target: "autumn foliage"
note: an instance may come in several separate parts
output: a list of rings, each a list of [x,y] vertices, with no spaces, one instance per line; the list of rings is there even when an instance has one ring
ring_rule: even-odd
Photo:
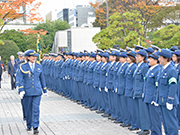
[[[23,17],[25,18],[25,22],[26,21],[32,22],[31,23],[35,21],[39,21],[43,20],[39,13],[38,14],[38,10],[41,4],[41,2],[37,2],[36,0],[5,0],[0,2],[0,18],[3,22],[3,26],[1,23],[1,30],[3,29],[4,25],[5,25],[12,21],[20,18]]]

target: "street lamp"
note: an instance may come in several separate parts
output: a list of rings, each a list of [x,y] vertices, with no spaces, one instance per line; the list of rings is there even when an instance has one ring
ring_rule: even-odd
[[[108,23],[109,12],[108,11],[108,0],[106,0],[106,14],[107,26],[107,28],[109,24]]]

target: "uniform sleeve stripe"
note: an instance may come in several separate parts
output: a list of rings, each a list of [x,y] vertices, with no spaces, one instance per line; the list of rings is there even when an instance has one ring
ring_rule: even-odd
[[[21,87],[17,87],[19,88],[17,89],[24,88],[24,86],[19,86]]]
[[[169,79],[169,86],[172,82],[173,83],[177,84],[177,79],[173,77]]]

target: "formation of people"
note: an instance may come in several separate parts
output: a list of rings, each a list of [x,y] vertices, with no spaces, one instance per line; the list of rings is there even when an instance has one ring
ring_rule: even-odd
[[[175,46],[169,49],[160,49],[156,46],[152,46],[148,48],[144,48],[141,46],[135,45],[135,49],[129,48],[125,50],[117,48],[109,50],[103,51],[99,49],[95,52],[90,53],[86,51],[77,53],[73,52],[66,52],[65,54],[59,53],[57,54],[51,53],[43,55],[42,67],[42,71],[44,75],[46,83],[48,89],[64,96],[68,99],[78,103],[88,109],[97,113],[102,113],[102,116],[114,121],[116,124],[121,123],[120,126],[127,127],[131,131],[142,129],[136,134],[145,135],[150,133],[153,135],[162,135],[162,127],[161,123],[163,123],[164,130],[166,135],[178,135],[178,131],[180,124],[179,87],[180,77],[179,73],[180,69],[180,50]]]

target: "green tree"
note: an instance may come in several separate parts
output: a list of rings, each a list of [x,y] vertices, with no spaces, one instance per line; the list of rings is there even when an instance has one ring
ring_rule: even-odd
[[[133,45],[138,43],[139,40],[137,39],[141,39],[141,45],[145,46],[144,45],[147,43],[143,42],[144,38],[143,36],[144,32],[144,28],[142,24],[140,23],[145,19],[137,12],[139,11],[128,12],[128,11],[122,14],[118,12],[117,12],[113,15],[109,17],[109,26],[101,31],[93,37],[93,42],[97,44],[98,47],[102,49],[106,49],[112,47],[113,44],[118,44],[121,48],[125,48],[126,46],[133,47]]]
[[[4,44],[5,45],[0,44],[0,54],[2,58],[2,62],[3,60],[6,65],[8,61],[9,60],[11,55],[14,55],[17,59],[17,53],[19,50],[19,49],[15,42],[7,40],[3,40]]]
[[[17,45],[19,47],[20,51],[24,51],[23,52],[25,51],[27,46],[27,41],[26,43],[27,39],[27,36],[25,35],[21,32],[17,31],[13,29],[14,30],[5,30],[4,33],[3,32],[1,36],[0,34],[0,39],[3,40],[9,40],[14,41]]]
[[[34,30],[38,30],[42,29],[48,31],[48,34],[47,34],[43,36],[42,37],[42,38],[44,42],[45,46],[49,46],[49,49],[50,51],[53,45],[55,35],[56,31],[60,30],[64,30],[70,28],[70,25],[66,22],[68,21],[57,20],[55,21],[48,21],[44,23],[39,23],[34,29]]]
[[[176,24],[172,24],[170,25],[169,25],[155,32],[154,32],[153,36],[153,40],[152,40],[154,45],[156,45],[161,48],[170,48],[172,46],[180,46],[180,25],[178,26],[174,25]]]

